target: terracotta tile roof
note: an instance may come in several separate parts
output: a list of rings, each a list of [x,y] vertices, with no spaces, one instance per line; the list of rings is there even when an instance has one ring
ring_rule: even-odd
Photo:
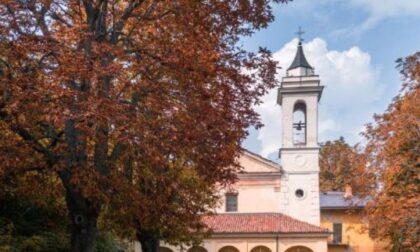
[[[283,214],[277,213],[228,213],[224,214],[220,214],[204,217],[204,223],[210,228],[213,233],[256,233],[327,233],[328,230],[293,218]]]

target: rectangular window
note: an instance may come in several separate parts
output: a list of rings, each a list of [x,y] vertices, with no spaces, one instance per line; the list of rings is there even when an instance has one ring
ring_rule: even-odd
[[[333,223],[333,243],[342,243],[342,223]]]
[[[226,212],[237,212],[238,208],[238,196],[237,194],[229,193],[227,194],[226,195]]]

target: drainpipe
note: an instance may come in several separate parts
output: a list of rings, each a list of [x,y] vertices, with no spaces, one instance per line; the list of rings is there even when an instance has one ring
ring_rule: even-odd
[[[277,234],[276,239],[276,252],[279,252],[278,243],[279,237]]]

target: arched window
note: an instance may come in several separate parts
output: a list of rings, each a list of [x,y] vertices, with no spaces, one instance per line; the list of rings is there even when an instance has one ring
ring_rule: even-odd
[[[206,249],[200,246],[194,246],[189,249],[188,250],[187,252],[208,252]]]
[[[313,252],[312,250],[306,247],[302,246],[296,246],[292,247],[286,250],[286,252]]]
[[[232,246],[226,246],[222,248],[217,252],[240,252],[239,250]]]
[[[270,252],[272,251],[268,248],[264,246],[258,246],[254,248],[250,251],[253,252]]]
[[[301,102],[297,102],[294,106],[293,115],[293,144],[297,145],[301,145],[306,144],[306,114],[306,107],[305,103]]]
[[[160,247],[159,250],[159,252],[174,252],[172,250],[166,247]]]

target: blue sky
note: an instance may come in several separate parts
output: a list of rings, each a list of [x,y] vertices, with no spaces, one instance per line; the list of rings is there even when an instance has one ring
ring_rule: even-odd
[[[256,32],[253,36],[245,38],[241,41],[243,47],[254,52],[260,46],[269,48],[283,68],[287,68],[293,58],[296,48],[295,32],[300,25],[305,32],[304,37],[304,50],[309,63],[314,66],[321,79],[321,84],[326,86],[320,104],[319,141],[332,140],[342,136],[352,145],[362,140],[359,134],[363,129],[363,125],[372,121],[373,113],[382,113],[400,88],[400,76],[395,67],[395,60],[400,57],[407,56],[420,49],[420,0],[295,0],[286,5],[273,5],[275,20],[267,29]],[[275,104],[275,89],[264,97],[264,104],[257,108],[266,127],[258,131],[251,129],[249,138],[243,143],[243,147],[276,161],[278,149],[281,145],[280,107]],[[285,73],[280,71],[279,78]]]

